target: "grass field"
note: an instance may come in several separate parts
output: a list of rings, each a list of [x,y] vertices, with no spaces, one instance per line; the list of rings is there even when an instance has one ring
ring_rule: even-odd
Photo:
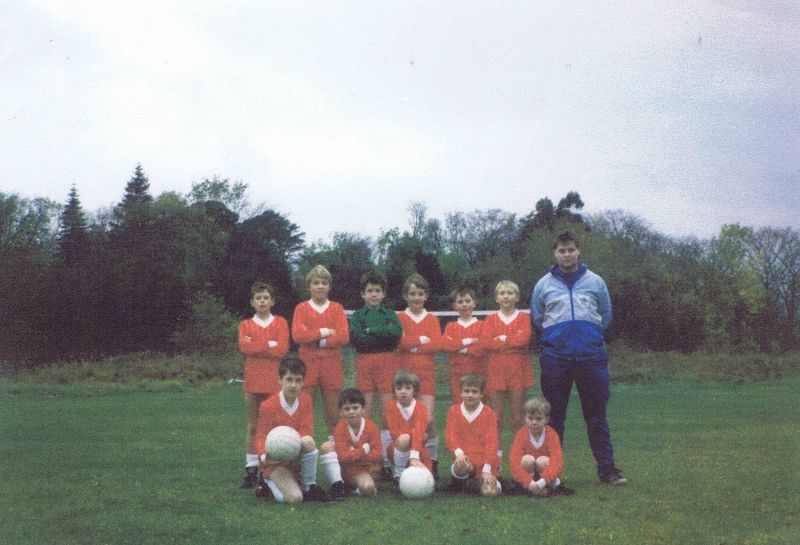
[[[800,544],[800,490],[797,463],[800,446],[800,378],[787,378],[743,384],[690,381],[615,385],[609,412],[618,463],[631,484],[613,489],[597,483],[576,397],[567,426],[565,480],[578,491],[575,496],[540,499],[514,496],[494,500],[437,494],[423,501],[400,500],[384,489],[375,501],[353,498],[337,504],[311,504],[292,507],[258,501],[250,491],[241,491],[243,419],[240,386],[211,381],[188,387],[175,382],[144,388],[73,384],[41,387],[2,382],[0,390],[0,544],[157,544],[190,543],[336,544],[455,543],[462,545],[502,543],[669,544]],[[449,400],[441,395],[438,415],[442,420]],[[444,474],[451,460],[444,455],[441,470]]]

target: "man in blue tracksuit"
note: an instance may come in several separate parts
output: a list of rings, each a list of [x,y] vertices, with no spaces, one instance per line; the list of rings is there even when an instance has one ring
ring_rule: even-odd
[[[617,485],[627,482],[615,465],[609,427],[606,416],[606,410],[610,395],[608,360],[603,331],[610,325],[612,314],[609,292],[603,279],[579,262],[580,244],[574,233],[566,231],[557,235],[553,246],[556,265],[536,283],[531,299],[531,319],[540,336],[542,345],[540,382],[543,395],[551,405],[550,425],[557,431],[563,443],[564,424],[572,385],[576,384],[587,429],[590,446],[597,463],[598,476],[602,483]]]

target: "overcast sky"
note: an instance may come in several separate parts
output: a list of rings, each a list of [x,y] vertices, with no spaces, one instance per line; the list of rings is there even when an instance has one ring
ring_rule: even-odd
[[[142,162],[154,195],[167,191],[188,192],[192,183],[214,175],[248,183],[250,200],[283,212],[314,240],[342,230],[377,236],[382,229],[408,226],[407,204],[414,199],[425,202],[434,218],[456,210],[499,208],[524,216],[545,195],[556,202],[570,190],[579,191],[589,212],[621,208],[641,216],[665,235],[711,237],[724,224],[798,226],[800,204],[800,8],[794,0],[767,2],[611,2],[418,2],[162,1],[3,0],[0,13],[0,191],[64,201],[73,182],[88,212],[117,203],[136,164]]]

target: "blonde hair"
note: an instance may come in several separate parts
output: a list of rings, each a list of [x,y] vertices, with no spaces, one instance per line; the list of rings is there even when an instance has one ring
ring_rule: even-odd
[[[331,272],[321,264],[317,264],[307,273],[305,278],[307,286],[313,279],[318,278],[324,280],[331,284],[332,279]]]
[[[535,396],[525,402],[523,407],[525,414],[532,415],[537,415],[547,417],[549,417],[551,413],[551,406],[549,402],[541,396]]]
[[[514,282],[510,280],[502,280],[496,285],[495,290],[496,297],[501,288],[511,288],[518,297],[520,292],[518,285]]]

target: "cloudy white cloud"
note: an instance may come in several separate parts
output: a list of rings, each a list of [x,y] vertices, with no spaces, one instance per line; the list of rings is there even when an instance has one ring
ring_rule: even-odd
[[[137,161],[144,165],[154,191],[188,191],[191,182],[216,174],[249,183],[251,199],[287,213],[313,239],[341,230],[377,235],[381,228],[406,225],[408,201],[425,200],[434,216],[459,209],[498,207],[525,215],[543,195],[555,200],[575,189],[592,210],[621,208],[635,212],[668,234],[710,236],[724,223],[797,225],[800,130],[800,71],[797,67],[800,9],[787,2],[761,3],[756,10],[744,2],[602,2],[588,3],[472,2],[456,6],[448,3],[147,2],[30,1],[13,1],[0,8],[0,150],[0,190],[63,200],[74,182],[86,207],[92,210],[116,202]]]

